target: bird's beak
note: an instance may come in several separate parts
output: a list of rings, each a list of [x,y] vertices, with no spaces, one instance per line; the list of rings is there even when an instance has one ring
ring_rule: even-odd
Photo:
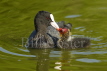
[[[54,21],[50,23],[55,29],[59,29],[59,27],[55,21]]]
[[[51,17],[52,22],[49,23],[56,29],[59,29],[59,27],[55,21],[54,22],[54,18],[52,14],[50,14],[50,19]]]

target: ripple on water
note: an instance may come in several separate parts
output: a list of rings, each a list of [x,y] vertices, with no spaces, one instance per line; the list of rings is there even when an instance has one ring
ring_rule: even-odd
[[[83,15],[67,15],[69,16],[65,16],[65,18],[74,18],[82,16]]]
[[[0,46],[0,51],[5,53],[18,56],[29,57],[36,57],[33,55],[28,55],[20,54],[12,52],[9,51],[1,47]]]
[[[90,37],[91,40],[97,41],[101,41],[103,39],[100,39],[104,36],[100,36],[95,38],[94,37]]]
[[[85,55],[98,54],[107,54],[107,51],[97,51],[93,52],[93,51],[81,52],[77,52],[75,51],[71,54],[74,54]]]
[[[77,29],[86,28],[84,26],[80,26],[82,27],[77,27],[73,29]]]
[[[20,50],[26,52],[30,52],[28,50],[17,48]]]
[[[83,26],[79,27],[73,28],[80,31],[83,31],[87,29]]]
[[[94,59],[82,58],[80,59],[76,59],[76,61],[84,62],[89,63],[98,63],[102,61],[95,59]]]

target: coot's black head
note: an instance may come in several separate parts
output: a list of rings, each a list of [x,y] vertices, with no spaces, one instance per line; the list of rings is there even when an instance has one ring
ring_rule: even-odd
[[[59,28],[55,21],[54,22],[54,17],[53,16],[50,12],[44,11],[39,11],[36,15],[34,19],[34,24],[37,31],[42,30],[46,30],[46,28],[50,25],[51,25],[55,28],[58,29]]]

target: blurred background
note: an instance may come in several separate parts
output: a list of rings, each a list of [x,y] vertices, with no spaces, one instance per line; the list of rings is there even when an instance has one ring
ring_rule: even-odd
[[[0,0],[0,71],[26,71],[74,71],[102,71],[107,71],[107,67],[106,69],[107,63],[107,35],[107,27],[107,1],[105,0],[43,0],[14,0],[16,1],[10,0]],[[67,23],[72,23],[73,26],[72,31],[72,35],[74,36],[78,36],[89,37],[91,40],[91,45],[89,49],[85,49],[65,50],[60,50],[54,49],[48,50],[50,49],[40,50],[29,50],[24,47],[22,47],[22,38],[27,38],[34,29],[34,17],[38,11],[42,11],[41,10],[47,11],[53,14],[56,22],[60,21],[64,21]]]

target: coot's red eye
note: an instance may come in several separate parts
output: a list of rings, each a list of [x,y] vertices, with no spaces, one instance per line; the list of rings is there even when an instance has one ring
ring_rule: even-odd
[[[51,19],[48,17],[46,17],[46,19]]]

